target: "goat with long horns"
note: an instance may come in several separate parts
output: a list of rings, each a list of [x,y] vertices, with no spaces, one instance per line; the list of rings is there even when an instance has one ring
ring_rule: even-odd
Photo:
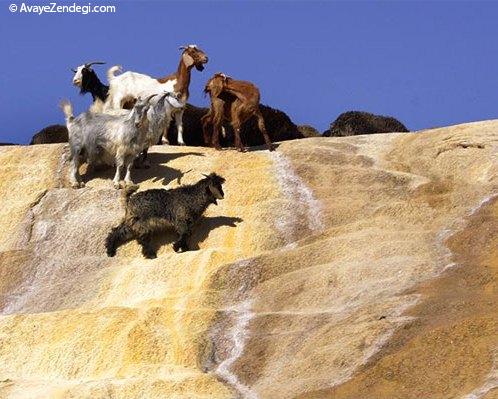
[[[83,64],[79,66],[75,69],[71,68],[71,70],[74,74],[72,81],[74,85],[80,88],[80,94],[82,95],[89,92],[92,96],[94,102],[98,99],[104,103],[108,96],[109,86],[103,84],[93,70],[91,65],[102,65],[106,62],[98,61],[94,61]]]

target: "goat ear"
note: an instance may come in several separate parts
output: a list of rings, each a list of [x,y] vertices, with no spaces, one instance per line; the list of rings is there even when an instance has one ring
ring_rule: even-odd
[[[183,61],[188,68],[194,64],[194,60],[189,54],[185,53],[182,56]]]

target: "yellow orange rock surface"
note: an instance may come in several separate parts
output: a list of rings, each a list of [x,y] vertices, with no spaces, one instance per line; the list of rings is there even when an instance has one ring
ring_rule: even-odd
[[[118,192],[112,188],[112,169],[92,175],[84,189],[74,190],[67,186],[66,146],[0,147],[0,398],[347,398],[494,397],[498,384],[495,367],[498,363],[496,256],[498,221],[498,121],[487,121],[409,134],[389,134],[340,138],[313,138],[281,143],[276,152],[254,151],[243,154],[230,150],[160,146],[151,148],[151,169],[133,171],[141,190],[195,182],[205,173],[215,171],[226,177],[225,199],[210,207],[190,238],[193,251],[177,255],[172,249],[173,232],[156,237],[161,247],[156,260],[145,260],[135,241],[120,248],[115,258],[105,256],[104,243],[107,233],[124,215]],[[440,382],[431,381],[432,370]]]

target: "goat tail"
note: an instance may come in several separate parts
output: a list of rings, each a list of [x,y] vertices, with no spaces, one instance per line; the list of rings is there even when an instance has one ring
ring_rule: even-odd
[[[104,103],[101,99],[97,98],[96,98],[92,105],[89,108],[89,112],[94,113],[103,113],[104,107]]]
[[[107,76],[109,84],[116,76],[115,77],[115,72],[122,72],[122,66],[118,65],[114,65],[116,66],[112,66],[107,72]]]
[[[133,238],[134,236],[132,229],[126,224],[123,221],[120,225],[112,229],[108,235],[105,242],[106,252],[109,257],[112,257],[116,255],[116,251],[118,247]]]
[[[59,104],[64,114],[66,119],[66,123],[70,122],[74,119],[73,112],[73,108],[71,103],[67,99],[63,99]]]
[[[139,189],[139,186],[137,185],[133,185],[129,186],[126,186],[123,190],[121,194],[121,199],[124,207],[126,208],[126,206],[131,195]]]

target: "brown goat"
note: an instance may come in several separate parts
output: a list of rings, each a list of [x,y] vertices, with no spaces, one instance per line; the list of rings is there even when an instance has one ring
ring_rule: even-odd
[[[239,151],[245,151],[241,141],[240,132],[242,124],[254,116],[257,120],[259,129],[263,135],[266,144],[269,150],[273,151],[274,147],[266,130],[264,120],[259,107],[260,99],[260,93],[258,88],[250,82],[233,79],[222,73],[216,73],[206,84],[204,92],[209,94],[211,99],[211,106],[209,111],[202,119],[204,141],[206,144],[211,143],[214,148],[221,149],[219,142],[219,133],[224,119],[230,122],[234,130],[235,140],[235,145]],[[208,129],[211,124],[213,129],[211,141]]]
[[[162,78],[157,78],[158,83],[163,83],[173,82],[172,90],[180,95],[179,99],[183,102],[187,102],[189,95],[189,86],[191,78],[191,70],[194,66],[199,71],[203,70],[205,65],[208,61],[207,55],[195,45],[191,45],[187,46],[181,46],[179,50],[183,50],[178,67],[176,72]]]

